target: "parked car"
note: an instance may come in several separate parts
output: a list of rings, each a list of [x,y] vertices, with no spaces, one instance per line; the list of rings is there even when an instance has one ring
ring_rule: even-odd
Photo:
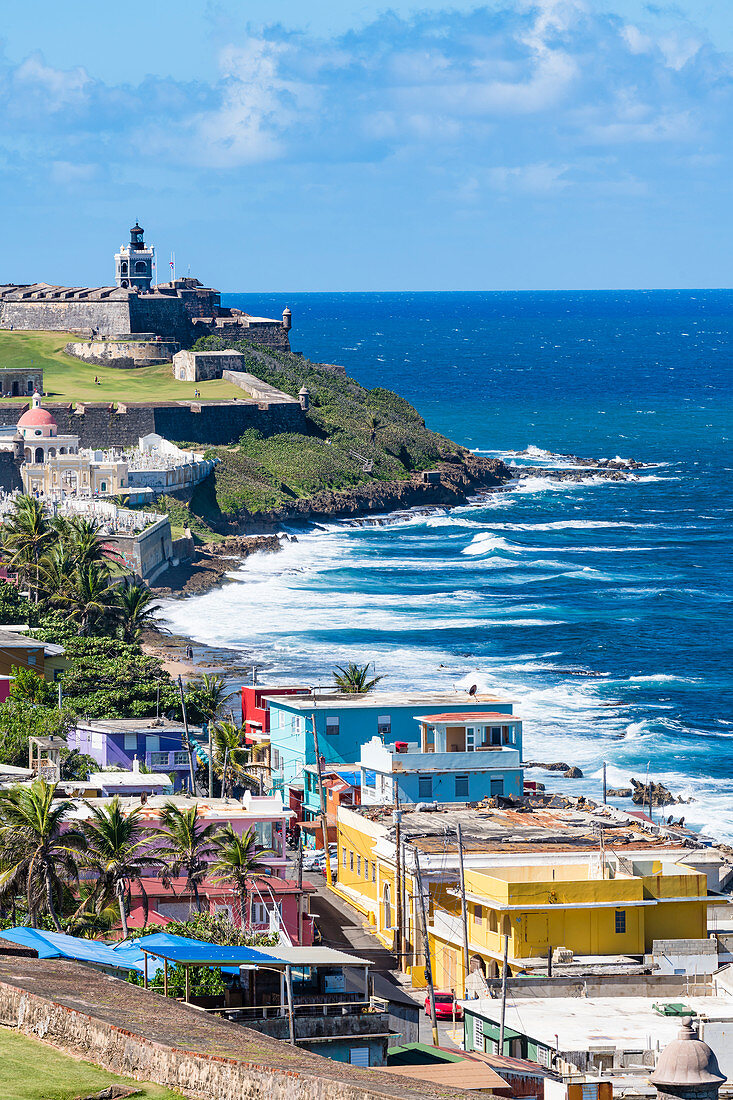
[[[454,994],[450,991],[434,991],[436,1015],[437,1019],[453,1019],[455,1008],[455,1018],[458,1020],[463,1018],[463,1011],[461,1006],[455,1002]],[[430,1016],[430,999],[428,994],[425,998],[424,1007],[426,1015]]]

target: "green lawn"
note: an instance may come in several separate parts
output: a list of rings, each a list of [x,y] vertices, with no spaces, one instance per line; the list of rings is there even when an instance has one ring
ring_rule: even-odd
[[[173,378],[170,366],[148,367],[126,370],[99,367],[68,356],[63,351],[65,344],[75,338],[65,333],[9,331],[0,330],[0,367],[22,369],[29,366],[42,366],[44,371],[44,385],[49,401],[77,400],[103,402],[121,401],[138,402],[194,399],[194,389],[200,390],[201,400],[248,399],[245,392],[222,379],[197,383],[182,382]],[[27,397],[13,399],[19,403],[27,402]],[[96,376],[99,380],[99,386],[94,381]]]
[[[86,1062],[58,1052],[53,1047],[0,1026],[0,1095],[5,1100],[67,1100],[95,1093],[113,1084],[123,1084],[138,1088],[140,1100],[183,1100],[182,1095],[157,1085],[140,1083],[128,1078],[115,1075]]]

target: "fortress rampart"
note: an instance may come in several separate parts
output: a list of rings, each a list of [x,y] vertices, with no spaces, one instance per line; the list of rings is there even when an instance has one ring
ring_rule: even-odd
[[[247,429],[256,428],[267,436],[285,432],[307,432],[305,415],[297,401],[234,401],[222,402],[118,403],[117,407],[107,403],[69,404],[43,404],[57,421],[59,433],[77,435],[82,447],[135,446],[141,436],[154,432],[170,440],[200,444],[225,445],[235,444]],[[0,425],[15,425],[27,406],[0,402]]]

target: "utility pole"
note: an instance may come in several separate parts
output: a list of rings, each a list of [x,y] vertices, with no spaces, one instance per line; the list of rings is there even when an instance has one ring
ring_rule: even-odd
[[[181,675],[178,675],[178,682],[182,712],[183,723],[189,758],[189,770],[191,790],[191,795],[195,796],[196,792],[195,787],[195,783],[193,757],[193,747],[189,732],[182,680]]]
[[[395,848],[396,926],[393,941],[393,947],[397,957],[399,969],[403,972],[403,939],[402,872],[400,856],[401,836],[401,824],[402,812],[399,805],[399,788],[396,780],[394,780],[394,807],[393,817],[395,825]]]
[[[317,779],[320,799],[321,819],[325,864],[326,881],[328,885],[332,886],[332,874],[328,843],[328,828],[325,797],[322,772],[315,713],[311,717],[317,773]]]
[[[293,1002],[292,983],[292,975],[291,966],[287,965],[285,969],[286,984],[288,1005],[289,1035],[291,1045],[295,1046],[295,1028]]]
[[[465,880],[461,825],[459,821],[457,825],[457,841],[460,879],[461,906],[463,939],[464,961],[464,974],[463,978],[464,998],[467,996],[467,979],[470,972],[469,955],[468,922],[468,916],[465,891]]]
[[[504,1050],[505,1019],[506,1013],[507,982],[508,964],[508,935],[504,933],[503,940],[503,965],[501,995],[500,1029],[499,1042],[499,1055],[503,1056]]]
[[[300,892],[298,898],[298,941],[302,946],[303,920],[303,899],[302,895],[303,875],[303,861],[302,832],[299,827],[298,834],[297,871],[297,884]]]
[[[60,679],[58,682],[58,710],[61,711],[62,709],[62,682]]]
[[[426,914],[418,852],[415,848],[414,852],[415,862],[415,875],[418,894],[421,929],[425,962],[425,974],[428,989],[432,1030],[433,1046],[439,1046],[439,1036],[437,1022],[435,1002],[435,994],[433,982]]]
[[[607,802],[607,765],[605,761],[603,763],[603,803],[606,804]]]
[[[208,745],[208,795],[211,800],[214,794],[213,752],[212,727],[213,723],[211,720],[207,723]]]

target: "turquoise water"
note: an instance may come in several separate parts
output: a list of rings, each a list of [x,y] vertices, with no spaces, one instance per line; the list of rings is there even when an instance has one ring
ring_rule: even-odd
[[[731,345],[732,291],[582,293],[271,295],[229,299],[254,313],[278,316],[287,303],[293,311],[292,346],[313,358],[342,364],[366,386],[391,386],[414,403],[433,427],[481,453],[510,456],[532,447],[535,463],[553,464],[557,454],[636,458],[656,465],[629,482],[554,483],[541,476],[467,507],[400,519],[386,526],[339,523],[298,532],[299,541],[280,555],[252,558],[237,575],[238,583],[169,609],[170,619],[202,640],[257,652],[280,681],[327,682],[334,662],[373,660],[386,686],[444,688],[477,683],[508,693],[525,721],[525,758],[577,763],[586,775],[563,789],[598,795],[602,760],[614,785],[649,773],[695,801],[673,812],[717,835],[733,838],[733,733],[731,493]]]

